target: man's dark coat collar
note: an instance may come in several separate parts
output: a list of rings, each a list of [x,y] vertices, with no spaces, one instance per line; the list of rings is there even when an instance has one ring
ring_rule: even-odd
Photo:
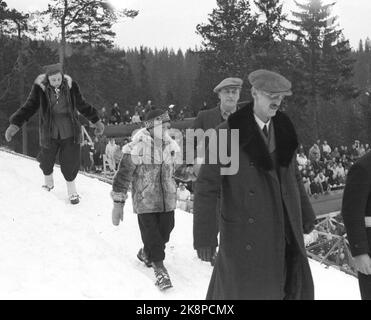
[[[259,167],[265,170],[272,170],[274,167],[273,161],[270,155],[267,147],[259,131],[260,130],[255,120],[253,110],[253,103],[247,103],[247,104],[231,115],[228,119],[228,124],[230,129],[239,129],[239,134],[240,144],[242,148],[249,156],[252,161]],[[290,119],[285,114],[280,111],[277,111],[276,115],[272,118],[276,142],[276,153],[278,164],[284,167],[288,167],[295,153],[298,146],[298,141],[295,129]]]

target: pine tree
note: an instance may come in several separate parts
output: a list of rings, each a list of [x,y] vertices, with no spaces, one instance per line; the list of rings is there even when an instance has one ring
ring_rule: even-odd
[[[259,17],[259,21],[253,43],[254,43],[254,49],[253,56],[256,61],[256,69],[261,68],[280,71],[283,73],[287,73],[288,65],[291,59],[290,54],[288,54],[288,44],[286,38],[288,31],[283,25],[287,21],[287,17],[283,12],[283,5],[280,0],[253,0],[258,10]]]
[[[200,71],[196,86],[197,90],[193,99],[199,106],[204,100],[210,105],[216,104],[216,95],[211,91],[213,87],[224,78],[230,76],[245,78],[252,69],[254,64],[251,58],[254,47],[252,43],[258,24],[256,15],[252,13],[249,0],[217,0],[217,6],[209,16],[208,23],[197,25],[197,33],[203,37],[202,48],[198,52],[200,59]]]
[[[364,46],[365,50],[364,51],[366,52],[370,52],[371,50],[371,41],[369,37],[367,37],[365,41],[365,45]]]
[[[9,10],[6,2],[2,0],[0,0],[0,37],[7,33],[8,20],[9,16]]]
[[[139,61],[139,82],[140,100],[146,102],[149,100],[153,100],[152,97],[151,90],[150,92],[149,78],[148,74],[146,61],[147,49],[141,46],[140,48]]]
[[[327,4],[323,4],[321,0],[308,0],[304,4],[294,1],[301,11],[292,13],[296,20],[290,20],[294,27],[291,31],[296,37],[293,44],[297,50],[302,63],[295,71],[298,79],[301,79],[303,85],[300,94],[306,97],[308,102],[306,107],[308,117],[311,113],[311,121],[307,120],[312,126],[314,135],[316,139],[321,135],[321,131],[325,126],[328,127],[328,122],[324,126],[320,118],[321,111],[321,107],[326,105],[326,101],[331,100],[335,101],[339,98],[343,98],[347,99],[356,96],[357,92],[352,81],[352,73],[354,61],[351,57],[351,52],[348,41],[343,38],[342,31],[337,29],[336,18],[331,15],[331,10],[335,3]]]
[[[71,29],[67,32],[67,36],[71,41],[78,42],[88,43],[89,46],[98,45],[109,47],[113,47],[113,41],[116,34],[112,29],[114,23],[118,22],[119,18],[127,17],[134,18],[138,13],[138,11],[132,10],[127,10],[118,12],[112,9],[106,2],[99,1],[95,1],[85,10],[79,12]]]
[[[358,51],[359,53],[363,53],[364,51],[363,46],[363,42],[361,38],[359,42]]]
[[[215,64],[214,67],[219,74],[226,75],[234,74],[237,75],[242,74],[249,68],[249,59],[250,43],[256,29],[257,23],[257,19],[252,13],[249,1],[245,0],[217,0],[217,7],[209,16],[209,24],[202,24],[197,26],[197,31],[203,38],[203,52],[206,54],[200,55],[208,60],[212,60]]]
[[[89,40],[93,41],[93,37],[102,39],[100,35],[112,36],[108,29],[109,29],[109,22],[107,26],[107,12],[111,12],[112,17],[116,17],[117,15],[108,2],[101,0],[51,0],[53,4],[48,4],[48,9],[44,11],[44,14],[49,15],[52,20],[60,30],[61,39],[60,40],[60,63],[62,63],[63,65],[66,54],[66,47],[67,41],[71,36],[76,37],[80,36],[83,39],[89,41]],[[124,16],[135,17],[138,13],[138,11],[132,10],[123,10],[118,13],[119,16]],[[96,27],[103,24],[101,32]],[[106,12],[106,14],[101,14],[101,11]],[[95,13],[96,15],[90,16],[91,13]]]

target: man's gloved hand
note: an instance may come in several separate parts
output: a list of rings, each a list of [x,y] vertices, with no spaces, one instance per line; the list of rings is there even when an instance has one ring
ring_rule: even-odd
[[[214,263],[216,252],[216,247],[201,247],[197,249],[197,254],[199,258],[203,261],[205,261],[210,262],[213,266],[214,264]]]
[[[304,235],[305,234],[309,234],[313,231],[315,227],[314,222],[307,222],[309,223],[304,223],[303,228]]]
[[[357,271],[363,274],[367,275],[371,275],[371,257],[367,254],[363,254],[354,257],[354,264],[356,268]]]
[[[113,208],[112,211],[112,221],[113,225],[118,226],[120,223],[120,221],[123,221],[123,211],[125,203],[126,202],[114,202]]]
[[[20,128],[17,126],[13,124],[10,124],[5,133],[5,137],[7,142],[10,142],[11,141],[13,136],[18,132]]]
[[[100,136],[103,135],[103,134],[105,127],[103,123],[102,123],[100,119],[99,121],[94,124],[95,128],[94,133],[96,136]]]

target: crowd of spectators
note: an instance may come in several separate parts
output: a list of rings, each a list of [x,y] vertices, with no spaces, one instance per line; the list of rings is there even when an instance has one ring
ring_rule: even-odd
[[[116,125],[138,123],[144,120],[147,113],[152,110],[156,109],[156,106],[153,105],[151,100],[148,100],[146,104],[144,105],[139,101],[135,107],[129,108],[120,108],[119,104],[115,102],[110,111],[108,111],[105,107],[101,108],[100,113],[100,117],[105,125]],[[182,120],[186,118],[193,117],[194,115],[190,109],[187,106],[179,109],[173,104],[170,104],[167,108],[171,120]]]
[[[80,170],[88,173],[105,174],[108,176],[112,176],[117,170],[120,161],[122,156],[122,147],[130,141],[130,137],[120,138],[108,138],[104,136],[100,137],[94,137],[94,140],[90,141],[86,138],[81,144],[81,163]]]
[[[344,145],[332,147],[324,140],[322,144],[320,140],[317,140],[317,142],[313,144],[307,152],[305,152],[304,147],[300,145],[297,155],[297,161],[299,170],[301,174],[306,192],[310,196],[318,197],[320,195],[329,193],[332,190],[342,189],[344,187],[347,174],[350,168],[356,160],[371,150],[369,144],[361,144],[359,140],[355,140],[351,147],[345,146]]]

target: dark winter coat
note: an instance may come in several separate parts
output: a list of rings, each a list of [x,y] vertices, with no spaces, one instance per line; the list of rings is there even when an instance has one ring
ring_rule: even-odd
[[[81,165],[83,168],[84,169],[88,169],[91,165],[90,151],[91,153],[92,151],[92,149],[90,145],[89,144],[85,144],[81,146]]]
[[[121,112],[118,107],[113,107],[111,111],[111,117],[109,123],[116,124],[117,124],[121,123],[122,119],[121,118]]]
[[[192,129],[201,129],[205,131],[212,128],[216,128],[216,127],[225,120],[221,117],[220,106],[214,108],[209,110],[203,110],[199,112],[192,125]],[[187,141],[190,145],[183,150],[186,161],[189,164],[193,162],[195,157],[204,157],[203,151],[203,146],[201,142],[203,137],[200,133],[197,136],[197,140],[198,145],[193,145],[195,141]],[[190,155],[185,153],[186,150],[194,147],[194,154]]]
[[[52,111],[51,104],[46,93],[46,76],[43,74],[37,77],[34,83],[30,93],[24,105],[15,112],[10,118],[10,123],[21,127],[26,122],[40,109],[39,114],[39,136],[40,146],[44,147],[48,147],[50,143],[52,130]],[[77,83],[70,78],[69,76],[65,75],[63,80],[65,85],[69,87],[69,111],[73,126],[73,135],[75,143],[81,143],[81,125],[78,119],[78,111],[91,122],[96,123],[99,119],[97,110],[87,103],[81,94]]]
[[[205,110],[201,110],[194,121],[192,128],[195,129],[201,129],[205,131],[209,129],[213,129],[215,128],[220,124],[225,121],[222,116],[220,104],[218,103],[217,107],[211,109]],[[241,104],[237,104],[237,109],[239,109],[245,106],[246,105]],[[200,152],[200,148],[203,146],[198,146],[198,151],[200,156],[204,156]],[[202,137],[198,137],[199,141]],[[205,142],[207,143],[207,139]]]
[[[360,158],[350,169],[347,176],[346,185],[344,191],[342,205],[342,214],[344,221],[352,255],[356,256],[364,254],[371,254],[371,228],[365,228],[365,217],[371,217],[371,153],[368,153]]]
[[[200,128],[204,130],[211,129],[209,128],[214,128],[222,122],[225,120],[221,117],[221,112],[219,104],[218,106],[212,109],[200,111],[194,121],[193,128],[195,129]]]
[[[215,218],[215,203],[221,187],[221,206],[219,250],[206,299],[313,299],[314,295],[313,282],[304,244],[303,231],[307,233],[313,229],[315,216],[303,186],[302,181],[297,169],[295,152],[298,145],[295,129],[286,115],[278,111],[273,120],[276,143],[276,151],[280,179],[274,168],[274,164],[254,118],[252,104],[248,104],[230,116],[227,122],[220,125],[218,129],[239,129],[239,141],[235,141],[239,147],[239,172],[234,175],[220,175],[221,164],[214,165],[208,164],[202,165],[196,185],[194,208],[194,248],[216,246],[217,242],[211,227]],[[285,253],[284,206],[293,232],[294,243],[297,249],[287,275],[291,279],[288,293],[284,297],[284,261]]]

